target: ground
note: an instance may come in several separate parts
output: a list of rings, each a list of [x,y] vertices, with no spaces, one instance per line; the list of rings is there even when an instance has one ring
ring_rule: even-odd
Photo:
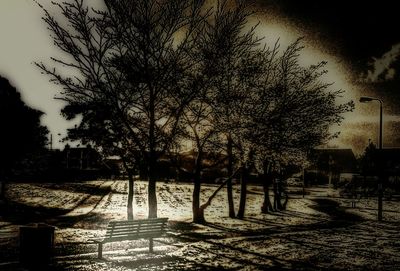
[[[126,219],[127,182],[120,180],[100,180],[83,183],[39,184],[20,183],[8,184],[8,201],[1,204],[0,233],[0,270],[29,270],[19,263],[19,226],[35,223],[44,223],[55,227],[55,238],[54,257],[46,270],[116,270],[120,271],[131,270],[400,270],[400,201],[384,200],[384,221],[376,222],[376,198],[358,199],[354,209],[350,199],[340,197],[338,191],[325,188],[307,188],[305,197],[295,189],[291,189],[290,198],[286,211],[261,215],[260,210],[263,195],[261,186],[251,185],[249,189],[245,218],[241,220],[229,218],[226,203],[226,191],[222,190],[205,213],[207,223],[203,225],[191,223],[191,206],[192,184],[158,183],[158,217],[169,217],[168,236],[155,240],[155,250],[153,254],[148,254],[148,240],[129,241],[105,244],[102,260],[97,259],[97,246],[89,240],[104,235],[108,220]],[[138,180],[135,184],[134,213],[136,219],[147,217],[147,184]],[[203,185],[201,197],[204,202],[215,189],[217,185]],[[235,203],[239,202],[239,186],[235,186]]]

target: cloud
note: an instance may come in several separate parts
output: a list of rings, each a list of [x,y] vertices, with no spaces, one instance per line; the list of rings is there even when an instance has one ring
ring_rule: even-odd
[[[352,148],[356,154],[360,154],[364,151],[370,139],[377,146],[379,138],[379,118],[373,117],[361,117],[348,120],[341,126],[341,133],[337,139],[333,143],[343,148],[348,147]],[[383,136],[383,147],[386,148],[400,147],[400,135],[398,132],[400,129],[400,115],[384,115]]]
[[[394,67],[393,67],[396,62],[400,60],[400,43],[399,43],[392,46],[391,50],[383,54],[382,57],[378,58],[373,57],[370,64],[371,68],[367,73],[367,74],[363,76],[363,81],[372,82],[379,82],[393,80],[396,75],[396,71]]]

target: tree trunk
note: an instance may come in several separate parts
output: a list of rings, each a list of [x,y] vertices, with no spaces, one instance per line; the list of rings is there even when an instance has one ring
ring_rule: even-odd
[[[204,212],[205,211],[200,210],[200,201],[201,181],[201,175],[200,177],[201,169],[201,158],[202,160],[201,154],[201,153],[200,149],[197,157],[195,161],[194,183],[193,198],[192,206],[193,216],[193,222],[202,224],[205,223]]]
[[[274,196],[273,205],[274,210],[279,210],[278,203],[278,191],[277,180],[275,177],[272,181],[273,185],[273,192]]]
[[[0,182],[0,200],[4,200],[5,198],[5,182],[6,181],[2,180]]]
[[[133,212],[133,207],[134,187],[134,182],[131,169],[129,167],[125,159],[122,155],[121,157],[122,157],[123,166],[128,176],[128,191],[127,210],[127,218],[128,220],[132,220],[134,219]]]
[[[227,182],[233,178],[236,174],[240,168],[233,173],[232,174],[232,175],[228,177],[228,179],[223,182],[214,192],[209,198],[206,203],[205,203],[200,206],[200,210],[199,210],[203,215],[204,216],[204,211],[211,203],[213,199],[218,193],[227,183]]]
[[[149,209],[148,218],[157,218],[157,207],[156,186],[156,175],[155,177],[156,163],[154,157],[150,157],[150,160],[148,170],[148,207]],[[154,154],[152,155],[149,156],[154,156]]]
[[[264,213],[273,212],[274,210],[269,196],[269,192],[270,180],[264,180],[263,184],[264,198],[263,204],[261,208],[261,212]]]
[[[274,209],[277,210],[282,210],[285,208],[282,206],[281,199],[281,192],[282,188],[280,183],[281,181],[281,180],[276,178],[273,180],[274,196]]]
[[[148,179],[148,189],[147,191],[148,195],[149,213],[148,218],[157,218],[157,193],[156,189],[157,175],[156,176],[157,168],[157,159],[156,154],[154,150],[154,147],[150,147],[150,153],[148,161],[147,173]]]
[[[149,145],[148,168],[148,207],[149,209],[148,218],[157,218],[157,206],[156,185],[156,172],[157,166],[156,147],[155,130],[156,126],[155,115],[155,98],[154,89],[150,86],[149,110],[150,114],[149,127]],[[151,86],[151,83],[148,84]]]
[[[128,193],[127,212],[127,219],[130,220],[134,220],[133,210],[133,206],[134,188],[134,182],[133,177],[131,172],[129,170],[128,175]]]
[[[199,176],[198,177],[195,173],[194,180],[193,200],[192,204],[193,218],[193,222],[195,223],[199,223],[201,224],[205,222],[204,213],[205,212],[201,212],[200,207],[200,196],[201,184]]]
[[[234,204],[233,197],[233,193],[232,178],[228,178],[228,180],[226,184],[227,186],[227,193],[229,212],[229,217],[234,218],[235,216]],[[228,172],[228,176],[231,176],[233,172],[233,141],[231,135],[228,135],[227,140],[227,145],[228,165],[228,169],[227,167]]]
[[[243,219],[244,217],[245,207],[246,203],[247,191],[247,170],[246,166],[244,166],[242,167],[241,180],[241,188],[240,197],[239,208],[237,217],[240,219]]]
[[[264,180],[263,185],[264,199],[263,204],[261,208],[261,212],[264,213],[272,212],[274,211],[269,195],[269,188],[272,182],[273,176],[272,176],[270,171],[270,167],[269,163],[265,162],[264,163]]]

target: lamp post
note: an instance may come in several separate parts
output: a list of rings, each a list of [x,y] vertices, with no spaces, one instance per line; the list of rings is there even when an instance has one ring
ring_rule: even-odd
[[[382,100],[374,97],[362,96],[359,101],[362,103],[364,103],[372,101],[379,101],[380,105],[380,113],[379,134],[379,172],[378,193],[378,221],[382,221],[382,201],[383,195],[382,182],[383,174],[382,169],[383,171],[382,164],[382,133],[383,127],[382,129],[383,121],[382,123],[383,117],[383,104]]]

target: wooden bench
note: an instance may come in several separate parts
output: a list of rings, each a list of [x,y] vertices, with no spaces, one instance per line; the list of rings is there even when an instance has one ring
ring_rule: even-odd
[[[146,219],[127,221],[110,221],[107,227],[106,233],[104,238],[91,240],[98,244],[98,258],[101,259],[102,258],[103,244],[111,242],[142,239],[141,238],[149,239],[149,252],[152,253],[153,251],[153,238],[161,237],[166,231],[166,225],[169,218],[155,218],[151,219]]]

